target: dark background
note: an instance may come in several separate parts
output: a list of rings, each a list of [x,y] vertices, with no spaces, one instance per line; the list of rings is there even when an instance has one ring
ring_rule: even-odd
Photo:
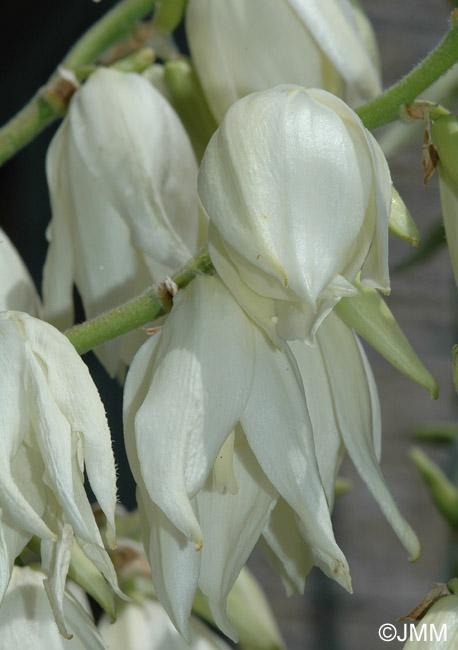
[[[424,595],[434,581],[451,578],[447,562],[450,546],[447,530],[408,459],[409,439],[406,432],[419,423],[434,420],[456,420],[456,405],[452,383],[450,349],[458,340],[456,325],[456,292],[445,248],[424,265],[392,278],[392,294],[389,304],[421,357],[439,381],[441,392],[439,400],[433,402],[425,391],[402,376],[373,352],[369,354],[379,388],[384,426],[383,470],[400,508],[416,530],[422,544],[422,558],[411,566],[404,551],[367,491],[347,463],[342,473],[354,480],[353,492],[339,499],[334,514],[336,536],[350,563],[355,594],[351,597],[316,571],[312,572],[304,597],[284,598],[279,579],[266,565],[258,553],[253,554],[252,566],[267,589],[290,650],[377,650],[388,646],[378,639],[378,627],[407,613]],[[4,122],[19,109],[47,79],[72,44],[82,32],[115,3],[105,0],[97,4],[89,0],[71,0],[3,3],[0,45],[1,81],[0,124]],[[45,153],[56,126],[50,128],[0,170],[0,222],[18,248],[39,286],[46,247],[44,233],[50,217],[44,168]],[[385,86],[389,85],[429,51],[446,31],[450,6],[443,0],[366,0],[363,4],[373,21],[380,42]],[[423,188],[419,148],[422,142],[418,141],[390,164],[395,184],[411,210],[423,236],[440,210],[436,179]],[[119,466],[121,501],[133,506],[133,486],[124,463],[120,420],[122,395],[118,386],[87,356],[107,408]],[[391,261],[396,264],[409,252],[406,243],[391,241]],[[427,450],[449,470],[450,461],[445,450]],[[390,650],[397,650],[402,645],[395,641],[389,644]]]

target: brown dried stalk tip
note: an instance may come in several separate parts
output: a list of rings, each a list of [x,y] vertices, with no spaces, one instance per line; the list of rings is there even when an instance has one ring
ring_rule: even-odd
[[[449,595],[451,594],[445,583],[434,583],[434,585],[419,604],[414,607],[414,609],[405,616],[399,618],[398,621],[409,619],[416,621],[421,620],[432,606],[442,597]]]
[[[73,81],[65,78],[62,78],[57,81],[43,88],[41,94],[48,104],[50,104],[59,114],[64,115],[67,111],[71,98],[78,88]]]
[[[454,9],[451,14],[451,18],[450,18],[452,26],[453,27],[457,26],[458,24],[458,9]]]

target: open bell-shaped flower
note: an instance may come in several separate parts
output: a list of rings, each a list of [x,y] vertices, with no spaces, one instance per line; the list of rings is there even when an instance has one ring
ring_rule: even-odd
[[[293,86],[280,86],[244,97],[233,105],[209,144],[199,174],[199,195],[210,220],[209,247],[211,258],[219,274],[243,306],[274,338],[278,335],[284,339],[307,338],[341,297],[358,293],[351,284],[360,270],[362,283],[389,292],[388,249],[388,220],[392,188],[388,166],[379,146],[354,112],[341,100],[323,90],[309,90]],[[268,299],[262,303],[262,312],[255,312],[256,294]]]
[[[263,0],[189,0],[186,17],[186,29],[193,61],[214,117],[220,122],[228,109],[236,100],[252,92],[262,90],[281,83],[291,83],[328,90],[354,105],[370,100],[381,91],[380,80],[376,62],[375,40],[368,22],[348,0],[277,0],[267,3]]]
[[[102,510],[108,519],[106,535],[109,546],[115,546],[114,513],[116,501],[116,476],[110,436],[104,410],[96,388],[85,365],[67,338],[50,325],[21,312],[0,312],[0,393],[1,397],[0,422],[2,445],[0,456],[0,601],[5,593],[15,559],[34,535],[41,539],[42,568],[47,575],[46,590],[51,601],[59,628],[65,633],[63,614],[63,594],[74,538],[83,551],[118,593],[116,574],[105,548],[84,488],[84,470]]]
[[[88,318],[125,301],[177,269],[194,254],[200,242],[202,218],[199,212],[195,185],[197,166],[189,139],[173,109],[148,81],[137,74],[102,69],[95,72],[72,99],[67,116],[52,141],[47,158],[47,173],[53,216],[48,232],[50,245],[44,270],[43,292],[45,312],[48,319],[61,329],[73,324],[72,288],[75,283]],[[143,331],[109,343],[97,352],[111,374],[116,375],[120,358],[127,364],[144,338]]]
[[[199,277],[175,297],[175,305],[161,332],[141,347],[130,368],[125,387],[124,416],[127,454],[136,482],[144,545],[150,560],[155,591],[179,631],[189,639],[188,620],[197,586],[207,598],[214,621],[230,638],[237,638],[225,610],[226,597],[256,542],[262,535],[269,558],[280,573],[289,591],[303,590],[306,575],[314,564],[349,590],[351,586],[346,560],[335,542],[329,513],[337,470],[346,448],[412,557],[418,554],[418,540],[401,516],[383,480],[377,460],[380,442],[378,400],[367,363],[349,328],[335,316],[324,335],[328,347],[310,357],[310,346],[276,348],[262,330],[248,317],[218,277]],[[341,353],[332,338],[341,335],[343,329],[349,351]],[[350,372],[355,372],[355,383],[347,382]],[[333,362],[339,365],[333,376]],[[364,395],[363,405],[358,390]]]

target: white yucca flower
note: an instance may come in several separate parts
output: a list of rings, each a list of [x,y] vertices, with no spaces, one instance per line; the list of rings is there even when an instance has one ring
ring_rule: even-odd
[[[44,271],[43,296],[46,317],[62,330],[73,323],[73,305],[72,288],[74,283],[81,296],[87,318],[124,302],[176,270],[196,252],[202,232],[196,190],[197,166],[189,139],[171,106],[147,80],[138,75],[104,69],[95,72],[73,98],[67,115],[51,144],[47,159],[47,173],[53,216],[48,232],[50,244]],[[105,345],[98,354],[111,375],[117,374],[120,359],[128,364],[144,337],[144,333],[127,336]]]
[[[229,646],[217,636],[209,630],[207,626],[193,616],[190,621],[190,644],[186,642],[175,629],[161,604],[145,597],[140,604],[133,602],[124,605],[118,615],[115,623],[111,623],[107,615],[103,616],[98,625],[102,636],[110,650],[230,650]]]
[[[289,83],[328,90],[356,106],[375,97],[381,91],[375,41],[370,25],[359,10],[355,10],[349,0],[226,0],[189,0],[186,17],[186,30],[193,61],[211,109],[218,122],[222,120],[228,108],[238,99],[250,93],[283,83]]]
[[[53,612],[45,591],[43,583],[46,577],[42,572],[33,570],[29,567],[22,568],[14,566],[9,586],[0,608],[0,650],[108,650],[90,615],[86,611],[88,607],[87,599],[82,604],[79,599],[85,598],[84,591],[76,597],[66,588],[63,594],[63,608],[68,628],[67,638],[61,635],[55,623]]]
[[[0,602],[7,588],[14,561],[34,534],[41,539],[42,566],[48,577],[46,586],[60,629],[65,630],[62,608],[63,592],[74,538],[85,554],[103,574],[114,589],[118,591],[116,574],[105,548],[84,488],[84,473],[85,469],[94,494],[107,518],[107,539],[110,546],[115,543],[114,512],[116,501],[116,476],[110,436],[103,405],[87,368],[67,338],[50,325],[23,312],[0,312],[0,425],[2,436],[0,459],[0,506],[2,514],[0,525]]]
[[[275,337],[277,332],[284,339],[307,338],[342,296],[354,295],[356,291],[352,284],[359,271],[363,284],[389,292],[388,247],[388,220],[392,189],[389,169],[380,148],[354,112],[338,98],[322,90],[312,90],[291,86],[279,86],[245,97],[233,105],[209,144],[199,174],[199,195],[211,221],[209,237],[210,254],[217,271],[245,309]],[[263,296],[262,311],[255,312],[258,296]]]
[[[18,252],[4,231],[0,227],[0,311],[5,310],[12,309],[26,312],[33,316],[40,316],[41,306],[39,297],[32,279],[23,261]]]
[[[378,463],[380,443],[380,416],[376,391],[367,361],[351,330],[332,314],[318,332],[316,349],[301,343],[280,350],[244,312],[218,277],[199,277],[175,297],[175,305],[161,332],[141,347],[127,375],[124,409],[126,445],[130,464],[138,487],[137,493],[145,547],[150,560],[155,591],[180,632],[189,639],[188,619],[197,586],[207,597],[214,621],[231,639],[237,637],[224,609],[227,595],[261,534],[265,539],[273,565],[279,570],[289,590],[303,590],[306,575],[314,563],[346,588],[351,589],[347,563],[334,538],[329,512],[336,473],[345,448],[412,557],[418,555],[418,541],[398,511],[382,477]],[[337,341],[345,341],[344,350]]]

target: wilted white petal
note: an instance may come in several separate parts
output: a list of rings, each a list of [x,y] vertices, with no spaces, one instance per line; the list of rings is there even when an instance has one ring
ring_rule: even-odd
[[[419,545],[416,535],[401,515],[387,486],[381,472],[374,443],[378,446],[380,419],[379,405],[372,378],[368,380],[370,369],[368,363],[363,361],[364,353],[352,330],[332,313],[322,325],[318,334],[318,339],[329,380],[329,386],[334,404],[336,418],[344,444],[352,461],[396,533],[408,551],[412,560],[419,556]],[[348,381],[348,376],[352,376],[352,382]]]
[[[91,378],[86,365],[81,362],[74,348],[69,341],[50,325],[42,323],[36,328],[36,322],[22,318],[21,322],[31,350],[30,367],[37,369],[37,382],[41,379],[38,375],[41,363],[45,365],[47,373],[43,377],[60,414],[67,420],[76,439],[74,444],[82,446],[81,452],[91,487],[100,506],[107,518],[109,527],[108,534],[110,543],[114,545],[114,512],[116,504],[116,478],[110,434],[104,408],[96,387]],[[82,488],[83,480],[76,484]],[[72,458],[77,458],[72,449]],[[55,446],[60,443],[56,439]]]
[[[238,489],[236,494],[231,494],[228,489],[221,493],[213,488],[213,476],[209,477],[207,484],[195,498],[197,512],[204,540],[199,581],[199,587],[208,598],[210,609],[215,622],[222,631],[233,640],[237,642],[237,635],[226,614],[226,599],[235,581],[258,539],[277,500],[278,494],[262,471],[246,440],[239,425],[236,430],[234,450],[234,474]]]
[[[12,309],[24,311],[34,316],[39,316],[41,308],[40,300],[32,279],[26,267],[19,254],[4,231],[0,227],[0,310],[5,310]]]
[[[320,476],[315,455],[312,426],[305,402],[302,384],[295,360],[288,348],[284,353],[276,350],[260,331],[255,331],[255,348],[256,360],[253,386],[249,401],[240,421],[249,443],[265,473],[284,499],[296,512],[302,523],[305,537],[312,549],[314,556],[329,566],[334,578],[347,589],[351,589],[347,563],[334,538],[328,506]]]
[[[48,324],[21,312],[1,312],[0,317],[0,360],[9,360],[4,373],[0,373],[0,388],[1,392],[0,425],[4,434],[0,467],[0,497],[2,536],[9,545],[9,551],[17,557],[33,533],[42,539],[42,567],[48,575],[47,587],[60,629],[65,632],[63,597],[65,582],[74,534],[87,557],[100,569],[115,591],[120,595],[115,572],[104,546],[84,488],[84,468],[87,460],[88,475],[108,519],[108,537],[114,545],[114,509],[116,501],[115,471],[110,438],[102,404],[87,369],[68,339]],[[11,567],[11,553],[4,556],[5,566]],[[5,579],[3,575],[0,592],[4,591]]]
[[[135,435],[142,476],[151,499],[161,507],[178,528],[198,546],[201,540],[201,533],[189,501],[202,487],[224,441],[235,425],[248,397],[253,371],[252,326],[243,312],[218,279],[209,277],[200,277],[176,296],[173,312],[161,330],[161,343],[154,362],[154,371],[149,389],[135,418],[135,432],[126,430],[126,436]],[[147,354],[148,343],[139,352],[129,372],[128,382],[135,382],[137,358]],[[222,399],[228,390],[232,399]]]

